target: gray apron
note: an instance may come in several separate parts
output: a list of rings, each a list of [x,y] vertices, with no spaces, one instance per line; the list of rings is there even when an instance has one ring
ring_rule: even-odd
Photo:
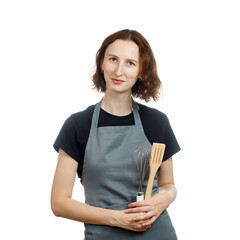
[[[82,176],[82,183],[84,187],[85,195],[85,203],[90,205],[107,209],[122,210],[128,208],[128,204],[136,201],[136,194],[138,190],[138,181],[131,160],[131,155],[136,148],[141,146],[151,150],[152,145],[148,140],[145,135],[138,111],[138,106],[133,100],[133,112],[135,125],[129,126],[121,126],[97,127],[102,100],[95,107],[93,115],[90,133],[85,152]],[[166,209],[148,230],[141,232],[135,232],[115,227],[97,225],[85,224],[85,240],[132,240],[136,239],[147,240],[151,239],[158,240],[176,240],[177,238]],[[152,194],[158,193],[157,177],[155,176]],[[143,186],[143,190],[145,193],[148,176],[146,176]]]

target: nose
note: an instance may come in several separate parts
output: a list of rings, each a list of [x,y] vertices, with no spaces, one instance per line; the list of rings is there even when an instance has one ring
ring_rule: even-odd
[[[121,63],[119,63],[116,68],[116,75],[119,76],[123,75],[123,64]]]

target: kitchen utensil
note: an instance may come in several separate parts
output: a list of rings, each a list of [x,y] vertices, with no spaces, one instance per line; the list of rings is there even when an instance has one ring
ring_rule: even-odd
[[[162,162],[163,157],[165,149],[165,144],[157,143],[153,143],[153,144],[151,152],[150,161],[149,159],[150,170],[148,182],[145,196],[145,200],[146,200],[150,199],[152,191],[153,184],[154,178],[158,169],[160,166]]]
[[[139,189],[138,187],[137,198],[136,196],[137,201],[144,200],[144,192],[142,191],[142,187],[144,179],[149,167],[149,162],[150,152],[147,148],[141,147],[137,147],[132,154],[132,158],[131,158],[134,169],[136,173],[138,183]]]

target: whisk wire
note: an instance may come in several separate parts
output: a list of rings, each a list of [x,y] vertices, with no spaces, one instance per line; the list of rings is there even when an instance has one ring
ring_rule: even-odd
[[[136,173],[137,178],[139,187],[138,191],[141,192],[142,192],[143,180],[144,182],[145,177],[149,167],[149,163],[150,151],[147,149],[143,147],[139,147],[133,152],[132,157],[132,163],[134,167],[134,169]]]

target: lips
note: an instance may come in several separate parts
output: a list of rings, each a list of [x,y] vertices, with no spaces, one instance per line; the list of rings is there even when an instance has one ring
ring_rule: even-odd
[[[112,81],[116,84],[120,84],[124,82],[124,81],[117,79],[112,79]]]

